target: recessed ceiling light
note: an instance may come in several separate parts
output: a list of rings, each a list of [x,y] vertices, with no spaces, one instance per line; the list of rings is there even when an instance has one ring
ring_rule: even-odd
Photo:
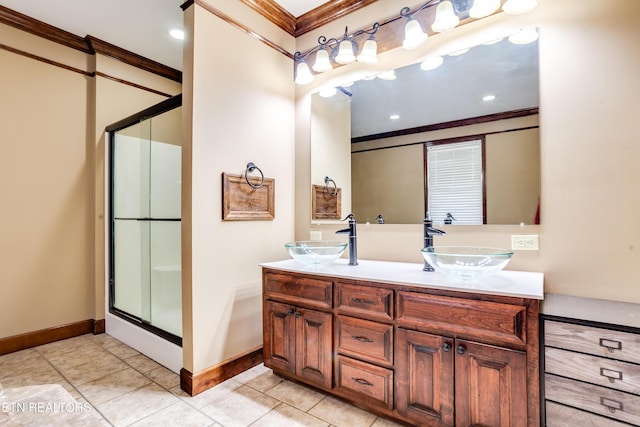
[[[393,120],[397,120],[401,117],[399,115],[395,114],[392,115],[391,116],[390,114],[389,119]]]
[[[495,99],[496,97],[496,95],[490,94],[492,95],[487,95],[482,98],[483,101],[491,101]]]
[[[179,28],[170,28],[169,31],[170,36],[176,39],[180,40],[184,40],[185,36],[184,30],[183,30]]]

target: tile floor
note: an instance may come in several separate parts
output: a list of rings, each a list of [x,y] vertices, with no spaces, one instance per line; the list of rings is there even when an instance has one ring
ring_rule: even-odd
[[[306,426],[390,427],[399,425],[319,392],[276,376],[261,364],[194,397],[189,396],[179,388],[179,376],[107,334],[95,335],[89,334],[5,355],[0,356],[0,426],[7,427],[14,425],[53,426],[61,425],[94,426],[225,426],[285,427]],[[59,412],[46,406],[20,406],[15,402],[27,395],[31,396],[26,400],[50,403],[76,399],[73,404],[66,403]]]

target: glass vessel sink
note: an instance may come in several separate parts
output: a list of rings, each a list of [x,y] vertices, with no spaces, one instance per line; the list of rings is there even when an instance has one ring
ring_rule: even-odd
[[[295,241],[284,244],[292,258],[309,265],[315,265],[330,264],[340,257],[348,245],[347,243],[336,241]]]
[[[422,254],[426,261],[438,271],[451,276],[465,280],[472,280],[492,275],[503,269],[507,265],[513,254],[513,251],[504,249],[487,247],[459,246],[430,246],[422,249]]]

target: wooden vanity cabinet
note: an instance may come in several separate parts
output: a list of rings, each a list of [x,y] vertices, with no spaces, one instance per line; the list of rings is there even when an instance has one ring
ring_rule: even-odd
[[[263,284],[265,296],[275,300],[265,299],[263,310],[263,342],[264,364],[272,369],[297,376],[310,384],[326,389],[332,389],[333,317],[327,308],[331,306],[332,281],[299,278],[277,274],[264,276]],[[286,304],[294,301],[296,305]]]
[[[538,300],[426,289],[422,287],[342,279],[265,269],[263,274],[264,294],[264,364],[286,377],[317,385],[368,410],[412,425],[429,426],[535,427],[540,425],[538,353]],[[314,292],[305,295],[305,286]],[[333,366],[325,365],[327,360],[333,360]],[[301,321],[307,315],[310,322]]]

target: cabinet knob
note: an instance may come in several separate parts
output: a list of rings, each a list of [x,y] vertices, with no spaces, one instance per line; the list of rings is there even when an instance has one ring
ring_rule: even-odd
[[[291,315],[292,313],[293,315],[293,309],[288,309],[286,313],[287,316]]]
[[[449,352],[451,349],[451,345],[448,343],[444,343],[441,348],[442,348],[443,353],[444,352]]]
[[[462,345],[458,345],[456,349],[456,352],[460,355],[461,355],[465,354],[466,350],[466,348]]]
[[[295,317],[298,318],[301,316],[301,313],[296,311],[295,313]]]

